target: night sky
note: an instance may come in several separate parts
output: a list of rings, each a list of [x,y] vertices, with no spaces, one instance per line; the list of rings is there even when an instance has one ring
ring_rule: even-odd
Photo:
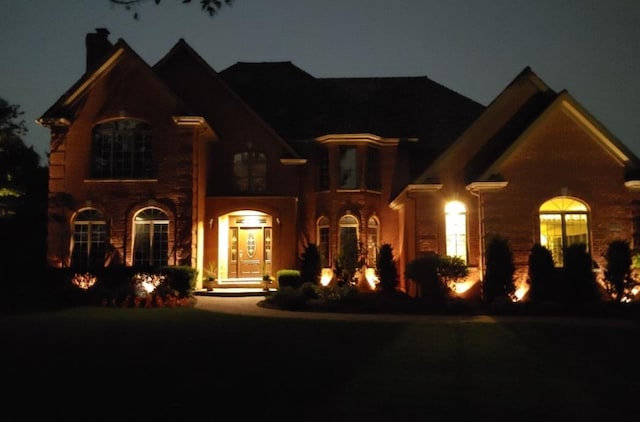
[[[85,35],[97,28],[108,28],[112,44],[122,37],[149,65],[154,65],[180,38],[184,38],[215,70],[220,71],[237,62],[290,61],[315,77],[404,76],[425,76],[487,106],[526,66],[530,66],[554,91],[566,90],[627,146],[640,156],[640,0],[443,0],[439,1],[421,0],[237,0],[212,18],[200,9],[197,0],[188,5],[181,4],[181,0],[144,1],[138,8],[139,20],[133,20],[133,12],[111,4],[108,0],[0,0],[0,97],[20,107],[29,130],[24,142],[34,147],[44,160],[49,149],[48,131],[34,122],[83,74],[85,65]]]

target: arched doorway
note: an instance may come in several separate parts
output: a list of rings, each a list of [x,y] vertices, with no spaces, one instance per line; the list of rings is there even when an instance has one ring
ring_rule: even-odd
[[[272,273],[273,251],[273,240],[272,217],[259,211],[251,210],[238,210],[219,217],[219,237],[218,276],[220,281],[251,282],[261,280],[263,275]]]

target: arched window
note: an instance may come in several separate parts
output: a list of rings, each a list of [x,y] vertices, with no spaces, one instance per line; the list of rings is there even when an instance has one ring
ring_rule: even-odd
[[[367,225],[367,265],[370,267],[375,267],[379,248],[379,222],[377,217],[373,216],[369,218]]]
[[[77,268],[99,268],[104,266],[107,241],[106,236],[106,222],[101,212],[93,208],[89,208],[78,212],[73,221],[73,236],[71,266]]]
[[[92,143],[92,177],[104,179],[135,179],[152,177],[152,154],[151,129],[149,125],[142,121],[130,119],[121,119],[98,124],[93,128]]]
[[[358,244],[358,228],[359,226],[357,218],[352,215],[348,214],[340,218],[339,223],[339,241],[338,245],[339,255],[344,258],[357,260],[359,251]]]
[[[263,152],[249,151],[239,152],[233,155],[233,171],[235,183],[239,192],[262,192],[266,190],[267,186],[267,161],[266,156]]]
[[[134,236],[133,259],[133,265],[143,267],[157,267],[167,265],[168,255],[168,235],[169,223],[168,216],[162,210],[155,208],[147,208],[135,214],[134,221]]]
[[[330,226],[328,218],[323,216],[317,220],[317,241],[318,247],[321,257],[322,267],[330,267],[330,230]]]
[[[461,258],[466,264],[467,260],[466,208],[462,202],[457,201],[453,201],[446,204],[445,209],[446,250],[446,255]]]
[[[589,233],[587,208],[585,204],[576,199],[565,196],[557,196],[545,202],[541,205],[539,210],[540,226],[540,244],[550,250],[554,261],[555,265],[560,267],[564,265],[563,255],[564,249],[573,244],[581,243],[586,245],[589,250]]]

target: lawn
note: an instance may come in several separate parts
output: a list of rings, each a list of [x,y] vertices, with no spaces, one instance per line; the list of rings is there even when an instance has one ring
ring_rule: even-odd
[[[636,400],[640,391],[640,371],[637,360],[640,329],[632,328],[538,323],[435,323],[381,322],[262,318],[219,314],[192,308],[129,309],[82,307],[71,309],[0,316],[0,332],[2,340],[2,408],[6,421],[77,420],[174,420],[192,418],[214,421],[246,420],[258,416],[262,420],[297,421],[455,421],[459,420],[490,421],[638,421]]]

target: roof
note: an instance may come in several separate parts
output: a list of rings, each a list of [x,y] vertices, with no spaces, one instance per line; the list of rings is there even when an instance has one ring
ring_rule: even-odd
[[[291,141],[315,138],[326,134],[339,133],[372,133],[382,137],[405,138],[416,138],[432,147],[442,147],[447,145],[478,116],[484,107],[478,103],[451,90],[425,77],[380,77],[316,78],[287,61],[253,63],[239,62],[219,73],[233,90],[285,138]]]
[[[455,142],[416,179],[416,183],[428,183],[452,177],[461,177],[466,184],[473,181],[498,159],[509,147],[544,111],[558,95],[540,79],[530,68],[526,67],[491,103],[484,111],[460,136]]]

